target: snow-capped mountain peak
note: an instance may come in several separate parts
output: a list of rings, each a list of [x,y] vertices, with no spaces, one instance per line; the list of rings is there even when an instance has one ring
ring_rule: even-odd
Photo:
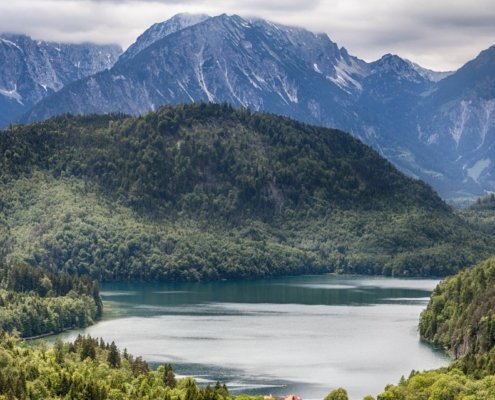
[[[122,55],[119,60],[120,61],[127,60],[133,57],[143,50],[157,41],[162,39],[171,34],[202,22],[212,17],[205,14],[198,14],[180,13],[166,21],[154,24],[142,34],[136,40]]]

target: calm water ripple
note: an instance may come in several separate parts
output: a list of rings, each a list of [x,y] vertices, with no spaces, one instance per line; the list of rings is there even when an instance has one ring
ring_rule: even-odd
[[[202,385],[218,381],[225,382],[233,392],[279,395],[297,393],[308,399],[322,399],[332,388],[346,387],[352,399],[361,399],[365,394],[378,394],[387,383],[397,383],[402,375],[407,376],[412,369],[421,370],[447,365],[448,357],[420,342],[417,330],[418,318],[438,280],[422,280],[325,275],[283,278],[250,282],[223,282],[199,284],[106,284],[101,288],[106,309],[103,321],[84,330],[68,332],[61,335],[64,339],[73,339],[79,332],[111,340],[135,355],[141,355],[153,363],[171,362],[179,375],[194,375]]]

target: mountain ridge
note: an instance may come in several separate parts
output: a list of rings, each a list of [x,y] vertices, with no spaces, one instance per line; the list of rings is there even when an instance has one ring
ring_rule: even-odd
[[[368,63],[348,54],[325,34],[316,34],[301,28],[284,26],[260,19],[225,15],[210,17],[181,14],[163,23],[156,24],[140,36],[138,53],[130,47],[111,69],[77,82],[35,105],[23,118],[24,122],[38,120],[61,113],[122,112],[137,116],[162,105],[199,101],[228,102],[234,105],[290,116],[303,122],[342,129],[351,133],[376,149],[409,175],[425,180],[434,186],[444,198],[461,202],[495,189],[495,164],[490,155],[495,143],[494,82],[492,68],[483,68],[479,84],[471,85],[477,74],[465,73],[475,65],[482,65],[484,58],[495,59],[491,51],[483,52],[479,57],[454,73],[435,73],[394,55],[385,55],[381,59]],[[469,146],[458,146],[459,141],[473,144]]]
[[[104,69],[110,68],[117,59],[121,52],[121,48],[115,45],[97,45],[90,43],[72,44],[42,41],[33,39],[26,35],[1,33],[0,41],[0,127],[4,127],[13,122],[37,102],[62,88],[66,84]]]

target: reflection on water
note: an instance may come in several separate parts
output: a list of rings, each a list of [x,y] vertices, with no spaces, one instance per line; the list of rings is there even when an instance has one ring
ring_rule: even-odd
[[[418,370],[440,367],[448,362],[446,356],[421,343],[417,331],[418,317],[437,281],[431,280],[413,280],[326,275],[283,278],[250,282],[223,282],[199,284],[108,284],[101,287],[106,311],[102,322],[85,330],[66,333],[62,337],[71,339],[81,332],[111,340],[153,363],[171,362],[179,375],[194,375],[204,385],[219,380],[226,383],[232,391],[276,395],[296,393],[307,399],[321,399],[333,388],[340,386],[347,388],[352,399],[358,399],[367,394],[377,395],[387,383],[396,383],[402,375],[408,375],[412,369]]]

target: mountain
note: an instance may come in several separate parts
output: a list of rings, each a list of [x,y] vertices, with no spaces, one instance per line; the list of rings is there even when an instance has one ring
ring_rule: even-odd
[[[495,189],[491,157],[495,127],[493,120],[493,65],[495,58],[491,48],[456,72],[438,73],[423,68],[396,55],[387,54],[371,64],[351,55],[344,48],[340,48],[325,34],[316,34],[301,28],[289,27],[263,20],[224,15],[213,17],[179,14],[168,21],[151,26],[119,59],[112,68],[78,81],[36,104],[23,118],[24,123],[39,120],[63,113],[77,114],[115,112],[138,115],[163,105],[198,101],[227,102],[233,105],[290,116],[303,122],[346,130],[373,147],[409,175],[425,180],[434,186],[444,198],[461,202]]]
[[[157,23],[152,26],[136,39],[136,42],[131,45],[121,56],[120,60],[122,61],[133,57],[141,51],[157,41],[171,34],[204,21],[210,17],[204,14],[191,14],[183,13],[176,15],[169,20],[161,23]]]
[[[453,74],[455,72],[453,71],[441,71],[443,72],[435,71],[431,70],[423,67],[418,64],[413,62],[409,60],[404,60],[408,63],[423,77],[428,80],[433,82],[437,82]]]
[[[79,117],[64,116],[27,126],[15,125],[0,133],[0,236],[6,263],[25,262],[55,271],[84,274],[105,280],[192,280],[233,279],[330,271],[411,276],[446,275],[490,255],[494,245],[493,236],[482,233],[456,215],[425,183],[405,176],[373,150],[347,133],[303,124],[287,118],[219,105],[203,103],[162,108],[157,112],[133,118],[116,115]]]
[[[256,111],[261,109],[284,115],[290,115],[304,121],[334,126],[349,125],[355,119],[351,111],[347,112],[345,106],[350,91],[360,90],[353,77],[363,73],[364,62],[349,56],[345,50],[341,50],[325,35],[316,35],[302,29],[278,26],[262,20],[249,21],[237,16],[220,15],[168,34],[160,40],[156,40],[155,32],[157,28],[153,27],[136,41],[136,47],[141,47],[141,43],[153,43],[135,55],[134,45],[130,49],[130,55],[124,54],[112,69],[78,82],[33,109],[28,116],[29,120],[41,119],[63,112],[78,114],[89,112],[122,112],[135,115],[154,109],[163,104],[173,104],[196,101],[228,102],[236,106],[249,106]],[[160,31],[170,32],[161,25]]]
[[[437,168],[450,172],[459,177],[456,188],[458,192],[478,193],[482,194],[482,190],[495,191],[495,160],[493,156],[495,149],[495,46],[483,51],[479,56],[437,84],[434,91],[421,102],[418,108],[418,113],[422,118],[418,118],[417,135],[420,141],[425,144],[435,152],[445,154],[436,161]]]
[[[49,95],[59,90],[66,84],[111,67],[117,59],[122,50],[117,46],[111,45],[102,46],[88,43],[82,44],[74,44],[54,43],[34,40],[27,36],[22,35],[0,34],[0,127],[4,127],[15,120],[32,106]]]

